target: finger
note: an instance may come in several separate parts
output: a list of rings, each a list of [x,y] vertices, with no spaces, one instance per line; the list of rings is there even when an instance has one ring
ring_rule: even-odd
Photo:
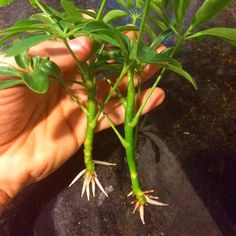
[[[2,213],[7,205],[11,200],[10,196],[4,191],[0,189],[0,217]]]
[[[136,87],[138,86],[139,82],[144,83],[148,81],[154,75],[160,70],[160,67],[158,65],[154,64],[148,64],[143,70],[141,74],[141,76],[139,79],[139,75],[136,74],[134,77],[134,83]],[[108,96],[107,95],[110,91],[112,89],[110,84],[105,80],[107,79],[103,79],[97,82],[97,97],[98,101],[102,101],[104,97]],[[127,74],[122,80],[119,85],[119,89],[118,87],[120,93],[125,94],[127,89],[128,78]],[[163,45],[161,45],[155,50],[159,53],[165,50],[167,48]],[[116,79],[111,79],[112,84],[116,83]],[[115,94],[114,92],[113,98],[117,96]]]
[[[47,58],[48,57],[58,65],[62,70],[66,71],[71,69],[75,67],[76,66],[76,62],[67,49],[63,41],[59,40],[53,40],[55,41],[50,40],[52,41],[46,41],[30,49],[29,55],[32,56],[38,55],[43,58]],[[71,48],[75,54],[78,59],[78,60],[82,62],[87,60],[91,54],[93,46],[92,47],[92,42],[89,38],[85,36],[81,36],[81,37],[76,38],[68,42]]]
[[[124,122],[125,112],[124,106],[122,105],[118,98],[113,100],[111,100],[107,106],[104,111],[110,118],[115,125],[118,125]],[[164,91],[160,88],[156,88],[152,95],[145,106],[142,112],[142,114],[148,113],[149,112],[162,103],[165,97],[165,95]],[[98,131],[105,129],[110,127],[109,123],[105,117],[103,116],[102,115],[98,122],[96,129]],[[140,100],[141,104],[150,90],[151,89],[146,89],[148,90],[142,91]]]

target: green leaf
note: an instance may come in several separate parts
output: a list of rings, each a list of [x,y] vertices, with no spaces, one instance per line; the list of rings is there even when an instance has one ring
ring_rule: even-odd
[[[201,31],[194,34],[188,37],[188,39],[193,38],[198,38],[204,36],[213,36],[218,37],[227,41],[233,45],[236,46],[236,29],[234,28],[222,28],[218,27],[216,28],[212,28]]]
[[[137,59],[138,57],[139,62],[146,64],[157,64],[162,61],[164,60],[165,61],[170,59],[170,49],[164,51],[160,53],[157,52],[151,48],[146,46],[146,45],[140,43],[139,46],[137,54]]]
[[[62,7],[65,11],[65,13],[71,17],[76,19],[80,19],[82,18],[82,14],[71,1],[65,0],[61,0],[60,3]]]
[[[192,22],[191,27],[192,28],[196,27],[204,23],[205,23],[219,14],[232,0],[205,0],[201,7],[200,8],[196,13],[194,17]]]
[[[0,62],[0,76],[19,76],[19,72],[12,66],[11,65]]]
[[[46,40],[51,39],[51,36],[47,35],[36,35],[29,37],[18,41],[13,44],[7,51],[7,56],[16,56],[20,54],[25,51],[26,51],[31,47],[36,45]]]
[[[18,22],[14,25],[9,28],[5,29],[0,31],[0,35],[2,35],[12,33],[25,33],[27,31],[39,29],[35,27],[35,26],[37,22],[32,20],[27,19],[23,19],[25,20],[22,20]]]
[[[102,30],[111,30],[109,26],[102,22],[98,21],[91,21],[87,23],[83,26],[83,30],[86,32],[90,32],[92,33]]]
[[[174,72],[180,75],[186,79],[187,81],[191,83],[196,90],[197,90],[197,85],[195,79],[187,72],[183,69],[174,65],[173,65],[169,63],[165,63],[161,62],[160,64],[159,62],[159,65],[165,67],[165,68]]]
[[[37,8],[38,6],[35,0],[29,0],[29,3],[33,6],[31,7]]]
[[[43,94],[47,92],[49,87],[49,79],[47,75],[43,72],[44,71],[38,70],[37,71],[29,73],[30,74],[21,73],[21,77],[26,86],[34,92],[35,92],[39,94]]]
[[[52,23],[51,20],[46,14],[42,13],[35,13],[37,14],[33,14],[30,18],[31,20],[35,21],[35,20],[45,24],[50,24]]]
[[[167,30],[163,32],[160,33],[156,39],[154,39],[151,45],[151,48],[154,49],[159,45],[162,43],[163,43],[163,41],[167,39],[171,36],[173,35],[173,31],[169,29],[170,30]]]
[[[0,90],[3,90],[7,88],[13,87],[20,84],[23,84],[23,81],[21,79],[17,79],[15,80],[10,80],[0,81]]]
[[[46,59],[41,61],[39,66],[40,70],[44,72],[48,75],[52,75],[56,77],[60,76],[61,72],[61,71],[57,64],[53,62],[48,60],[49,59]]]
[[[0,0],[0,7],[3,7],[7,5],[8,4],[12,3],[14,0]]]
[[[175,22],[178,28],[180,26],[182,22],[185,17],[185,15],[190,3],[190,0],[172,0],[172,2],[174,10]]]
[[[18,66],[24,69],[28,69],[30,64],[30,60],[28,56],[28,51],[26,51],[22,53],[16,56],[15,55],[15,60]]]
[[[37,70],[40,65],[40,63],[41,59],[39,55],[37,55],[32,58],[30,58],[30,64],[34,71]]]
[[[128,13],[122,10],[112,10],[110,11],[104,16],[103,21],[107,23],[114,20],[117,20],[124,17],[128,16]]]
[[[107,24],[103,22],[97,21],[90,21],[90,22],[85,24],[82,29],[85,33],[92,34],[96,35],[96,37],[101,39],[105,41],[121,48],[122,53],[126,56],[127,56],[127,50],[126,43],[122,34],[115,28],[111,25]]]

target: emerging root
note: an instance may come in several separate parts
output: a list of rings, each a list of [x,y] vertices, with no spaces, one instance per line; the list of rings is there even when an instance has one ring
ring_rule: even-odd
[[[157,202],[158,197],[150,195],[150,193],[153,193],[154,191],[155,190],[151,190],[149,191],[145,191],[143,192],[144,196],[146,202],[144,203],[137,199],[131,202],[131,204],[135,204],[134,210],[133,211],[133,215],[138,209],[140,217],[140,218],[143,224],[145,224],[144,213],[144,206],[149,204],[159,206],[167,206],[169,205],[158,201]],[[131,196],[135,197],[135,195],[132,190],[127,196],[127,197],[131,197]]]
[[[95,197],[95,189],[96,185],[97,185],[99,189],[103,192],[106,197],[109,197],[98,179],[95,171],[93,172],[89,172],[85,169],[83,169],[74,179],[69,186],[70,187],[76,182],[83,176],[84,178],[84,180],[81,195],[81,199],[84,195],[86,191],[87,198],[89,202],[90,198],[90,186],[91,184],[91,188],[93,197]],[[117,164],[94,160],[94,163],[97,164],[109,166],[113,166]]]

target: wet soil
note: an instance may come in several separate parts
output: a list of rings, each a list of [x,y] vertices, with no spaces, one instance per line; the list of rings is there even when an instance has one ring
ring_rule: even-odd
[[[113,168],[98,167],[100,179],[109,194],[108,200],[97,192],[97,197],[89,202],[80,198],[81,182],[68,189],[67,186],[82,167],[78,164],[82,157],[81,150],[67,163],[56,172],[46,179],[27,188],[11,203],[0,220],[0,235],[18,236],[37,235],[41,236],[106,235],[148,235],[195,236],[236,235],[236,84],[236,49],[219,40],[209,38],[202,42],[189,41],[178,55],[184,63],[184,67],[196,78],[199,87],[198,91],[194,91],[189,84],[170,72],[163,80],[160,85],[166,92],[166,98],[163,105],[145,117],[143,127],[140,133],[138,156],[140,173],[143,186],[156,189],[161,201],[167,202],[171,205],[166,208],[157,208],[147,207],[146,214],[146,226],[142,226],[137,215],[133,216],[129,201],[125,196],[130,191],[128,173],[123,151],[113,134],[109,130],[97,135],[96,142],[95,155],[100,159],[116,162],[117,166]],[[9,26],[17,19],[27,17],[32,11],[26,0],[16,2],[5,10],[0,10],[0,27]],[[210,26],[218,25],[230,27],[236,27],[236,4],[234,0],[232,5],[217,18],[211,22]],[[96,5],[96,1],[77,1],[80,5],[84,4],[88,8],[92,8]],[[58,5],[58,1],[52,0],[49,4]],[[197,4],[202,1],[194,1],[193,10]]]

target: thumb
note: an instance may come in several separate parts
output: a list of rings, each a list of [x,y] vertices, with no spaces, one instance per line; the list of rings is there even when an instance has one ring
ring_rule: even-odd
[[[58,65],[63,71],[67,71],[70,70],[76,66],[76,63],[62,40],[49,40],[31,48],[28,55],[33,56],[38,55],[43,58],[48,57]],[[69,45],[74,52],[78,59],[78,60],[82,62],[87,60],[91,54],[92,50],[93,47],[92,42],[88,37],[84,36],[79,37],[69,41]]]

